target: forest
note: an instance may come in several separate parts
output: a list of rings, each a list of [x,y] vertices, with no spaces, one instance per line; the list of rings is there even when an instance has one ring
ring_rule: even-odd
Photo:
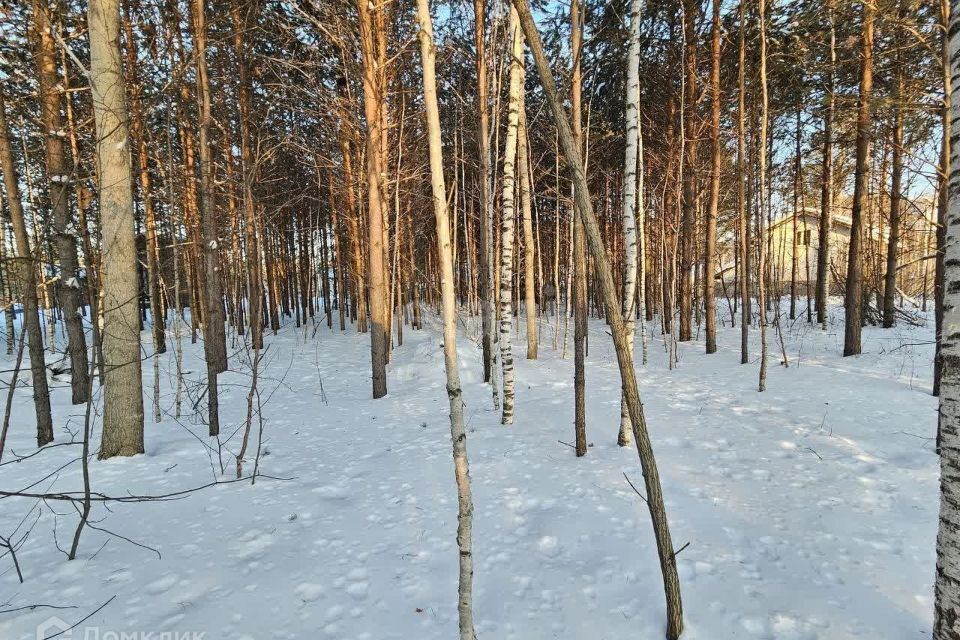
[[[960,93],[960,0],[0,0],[0,587],[0,638],[491,639],[613,638],[831,640],[862,638],[960,640]]]

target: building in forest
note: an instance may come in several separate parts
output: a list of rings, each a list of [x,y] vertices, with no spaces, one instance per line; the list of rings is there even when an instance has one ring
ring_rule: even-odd
[[[767,230],[767,248],[772,280],[784,295],[788,295],[794,282],[797,296],[814,295],[819,253],[820,207],[805,207],[794,216],[791,212],[772,221]],[[901,294],[922,302],[922,298],[932,296],[934,277],[934,261],[936,241],[936,212],[934,199],[925,197],[914,200],[902,199],[898,256],[897,286]],[[866,215],[863,222],[864,282],[871,291],[882,291],[889,234],[887,216]],[[830,295],[842,295],[845,284],[851,225],[849,201],[835,208],[832,218],[828,263],[830,267],[829,281]],[[739,270],[731,242],[724,250],[723,268],[720,276],[730,292]]]

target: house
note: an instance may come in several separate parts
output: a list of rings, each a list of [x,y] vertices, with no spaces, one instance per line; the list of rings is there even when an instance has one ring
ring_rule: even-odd
[[[816,281],[820,239],[820,208],[807,207],[794,214],[785,215],[773,221],[768,230],[768,246],[771,274],[774,281],[781,283],[784,292],[789,292],[791,284],[796,282],[798,295],[804,295],[808,284],[812,291]],[[929,198],[912,201],[905,198],[901,206],[897,285],[903,294],[912,297],[932,294],[936,231],[935,201]],[[877,290],[881,290],[886,267],[886,257],[889,234],[888,221],[885,215],[866,216],[863,221],[862,250],[864,281]],[[830,272],[828,279],[831,294],[842,294],[846,273],[851,230],[850,209],[838,208],[832,217],[828,262]]]
[[[795,282],[797,295],[805,296],[808,288],[813,296],[817,275],[820,239],[820,207],[804,207],[794,216],[791,212],[772,221],[767,229],[767,252],[771,278],[783,294],[788,294]],[[898,253],[897,286],[901,293],[912,298],[931,296],[933,291],[936,236],[936,212],[934,199],[928,197],[902,201]],[[868,215],[864,216],[862,254],[864,281],[869,290],[882,291],[885,272],[888,235],[888,220],[884,211],[883,215]],[[850,239],[851,221],[849,206],[837,206],[832,217],[828,262],[829,268],[828,282],[830,295],[842,295],[844,290]],[[728,287],[734,284],[737,270],[734,239],[728,235],[722,242],[722,269],[719,275]]]

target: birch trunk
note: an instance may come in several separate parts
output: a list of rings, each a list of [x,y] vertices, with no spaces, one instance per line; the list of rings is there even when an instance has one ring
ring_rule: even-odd
[[[933,640],[957,640],[960,636],[960,403],[960,312],[960,173],[953,172],[949,176],[944,248],[943,315],[944,330],[941,343],[941,379],[939,409],[938,446],[941,464],[940,509],[937,543]],[[960,0],[950,0],[948,57],[951,77],[960,75]],[[950,93],[949,137],[955,139],[960,133],[960,105],[954,84]],[[949,162],[952,167],[960,161],[960,146],[951,144]]]
[[[638,202],[637,177],[638,151],[642,135],[639,117],[640,92],[639,69],[641,46],[640,16],[644,0],[631,0],[630,11],[630,39],[627,66],[627,92],[625,104],[626,129],[623,197],[624,273],[623,317],[632,361],[633,354],[636,310],[634,306],[636,297],[638,240],[636,211]],[[618,442],[619,446],[630,446],[632,442],[629,412],[624,396],[621,394],[621,416]],[[640,292],[642,297],[643,286],[641,282]]]
[[[759,39],[761,106],[758,151],[759,183],[758,265],[757,270],[758,316],[761,338],[761,356],[758,387],[758,391],[763,392],[766,387],[767,361],[766,313],[767,255],[766,226],[767,208],[767,159],[768,115],[769,99],[768,92],[766,58],[766,0],[758,0],[758,13]]]
[[[514,417],[514,379],[511,325],[513,314],[512,283],[513,278],[514,222],[516,203],[516,167],[518,135],[524,76],[523,38],[515,9],[511,9],[509,29],[512,44],[509,79],[508,117],[504,156],[501,233],[500,282],[500,350],[503,378],[502,424],[512,424]]]
[[[457,539],[459,554],[459,574],[458,605],[460,640],[475,640],[472,605],[473,559],[472,554],[472,520],[473,508],[463,411],[463,404],[456,347],[457,317],[456,295],[453,284],[454,279],[443,167],[441,133],[435,74],[435,48],[428,0],[417,0],[417,11],[420,28],[419,38],[423,65],[423,82],[425,109],[427,118],[431,179],[440,268],[445,362],[455,476],[458,490],[458,526]]]

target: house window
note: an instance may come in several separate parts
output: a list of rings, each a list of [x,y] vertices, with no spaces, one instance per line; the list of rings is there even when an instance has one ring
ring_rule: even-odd
[[[798,245],[803,246],[810,246],[811,238],[811,230],[803,230],[796,233],[796,241]]]

